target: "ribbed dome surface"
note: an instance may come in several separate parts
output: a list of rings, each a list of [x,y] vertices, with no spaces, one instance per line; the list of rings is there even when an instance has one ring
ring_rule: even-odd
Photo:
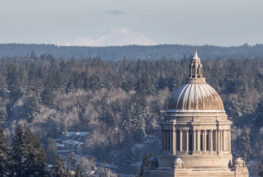
[[[210,110],[224,111],[224,108],[223,103],[218,93],[208,84],[193,84],[190,83],[182,85],[179,89],[175,90],[177,91],[173,94],[169,107],[169,109],[180,110]]]

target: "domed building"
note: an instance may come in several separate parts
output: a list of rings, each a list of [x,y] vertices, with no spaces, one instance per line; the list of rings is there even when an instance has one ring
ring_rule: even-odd
[[[161,148],[162,152],[160,157],[158,159],[158,166],[154,165],[148,164],[145,170],[145,177],[248,177],[248,170],[244,162],[240,157],[233,162],[231,150],[231,126],[232,122],[228,119],[224,109],[223,103],[218,93],[208,84],[203,76],[203,67],[196,51],[189,68],[189,78],[186,84],[183,84],[173,95],[165,115],[164,120],[161,124]]]

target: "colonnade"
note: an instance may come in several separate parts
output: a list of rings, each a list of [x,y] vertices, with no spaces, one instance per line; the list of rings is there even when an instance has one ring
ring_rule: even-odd
[[[230,129],[208,130],[197,130],[183,129],[171,130],[167,129],[163,129],[162,132],[162,150],[166,152],[171,152],[169,153],[175,154],[178,152],[187,152],[191,153],[200,152],[211,152],[216,151],[214,152],[226,151],[231,152],[231,134]]]

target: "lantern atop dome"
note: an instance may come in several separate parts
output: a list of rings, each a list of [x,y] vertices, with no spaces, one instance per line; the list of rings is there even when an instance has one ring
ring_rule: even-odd
[[[206,82],[204,77],[203,76],[203,68],[200,58],[198,56],[197,50],[195,50],[195,53],[191,63],[189,66],[189,83],[197,83],[201,84],[201,83],[205,84]]]

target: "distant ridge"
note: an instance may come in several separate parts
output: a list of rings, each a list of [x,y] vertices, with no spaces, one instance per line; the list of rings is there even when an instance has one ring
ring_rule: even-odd
[[[13,43],[9,44],[0,44],[0,58],[6,58],[21,57],[30,56],[33,51],[38,56],[45,54],[50,54],[57,58],[65,58],[67,59],[74,58],[78,59],[87,58],[99,57],[104,60],[119,60],[125,57],[127,59],[147,59],[151,60],[164,58],[181,59],[185,56],[192,54],[196,47],[198,50],[198,52],[203,59],[231,58],[247,58],[252,59],[259,58],[263,58],[263,45],[259,44],[251,46],[246,44],[240,46],[226,47],[222,47],[210,45],[195,46],[191,45],[166,45],[144,46],[138,46],[134,45],[128,46],[120,46],[98,47],[65,46],[61,46],[42,44],[18,44]]]

